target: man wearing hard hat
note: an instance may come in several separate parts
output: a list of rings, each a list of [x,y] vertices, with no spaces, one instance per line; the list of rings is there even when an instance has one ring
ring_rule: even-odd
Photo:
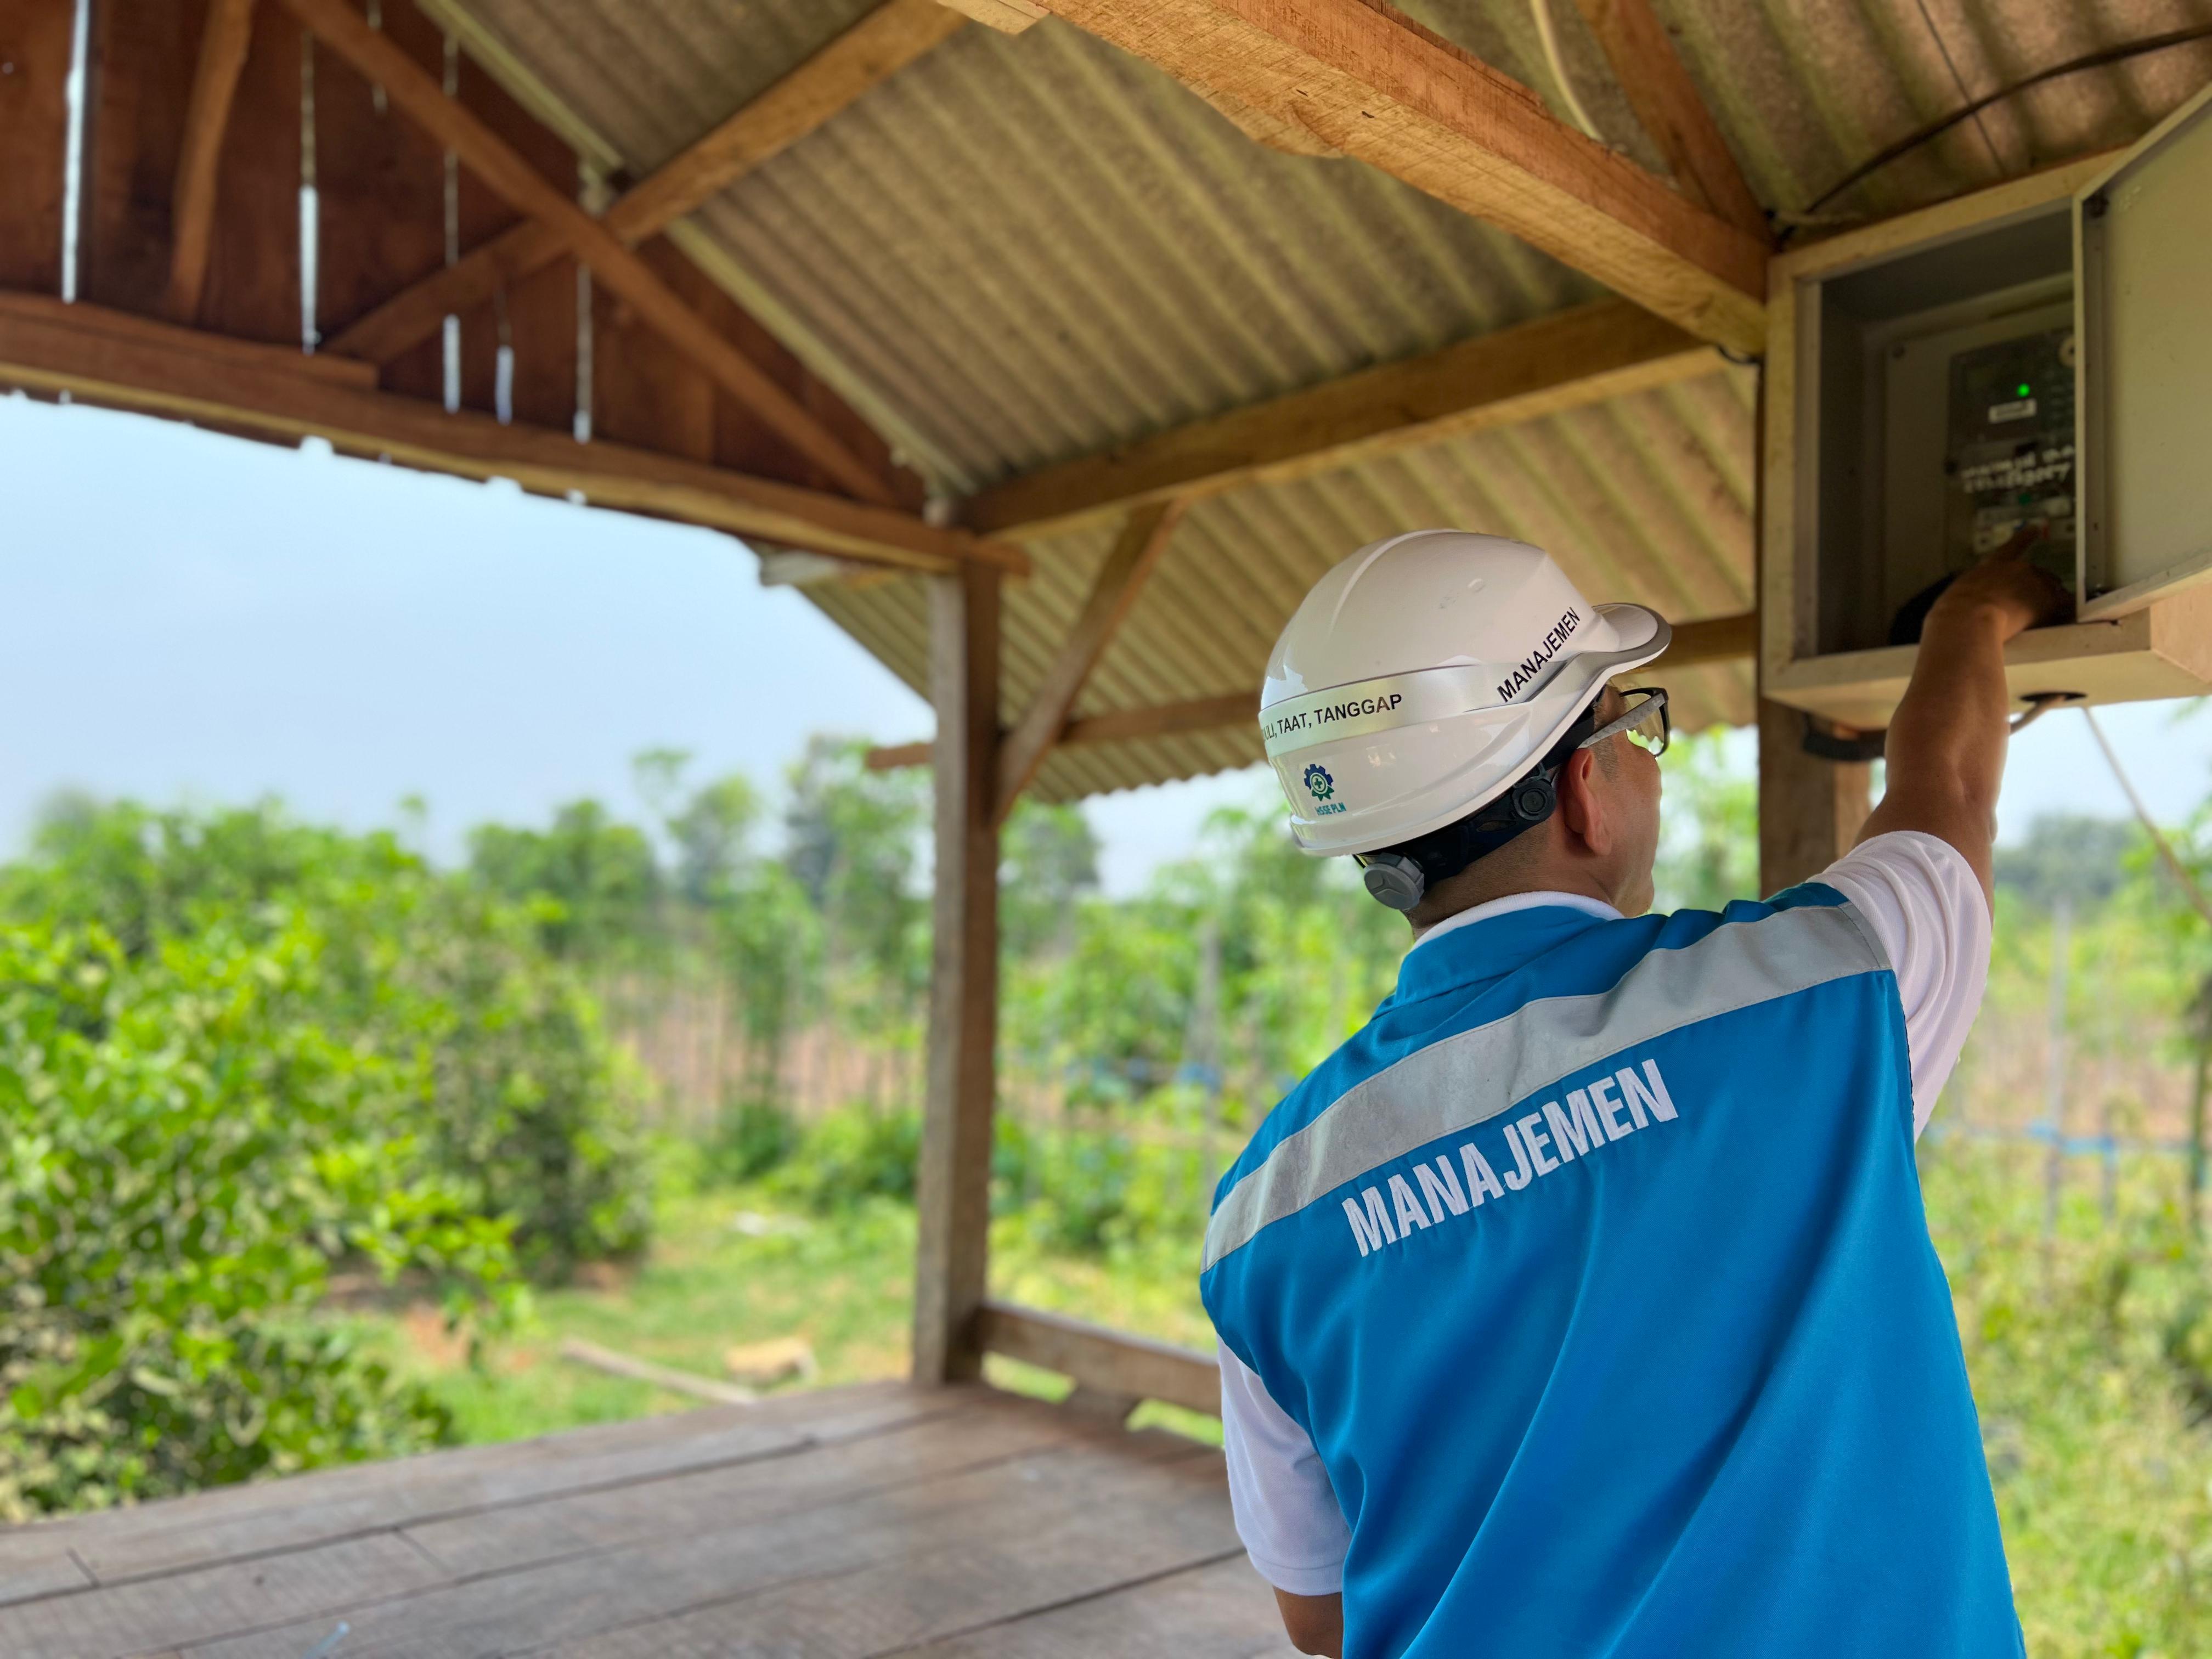
[[[1925,1229],[1913,1147],[1982,998],[1990,939],[1990,840],[2008,729],[2003,644],[2064,605],[2056,584],[2009,551],[1964,574],[1934,606],[1887,742],[1887,790],[1855,849],[1808,884],[1721,912],[1651,915],[1667,694],[1613,684],[1666,650],[1668,624],[1638,605],[1590,605],[1540,550],[1493,537],[1431,530],[1371,544],[1326,574],[1275,645],[1262,694],[1262,732],[1304,851],[1354,857],[1373,896],[1407,915],[1416,934],[1394,991],[1362,1030],[1287,1095],[1219,1184],[1200,1285],[1220,1338],[1225,1448],[1238,1530],[1304,1651],[1400,1659],[1860,1656],[2017,1659],[2023,1648],[1948,1286]]]

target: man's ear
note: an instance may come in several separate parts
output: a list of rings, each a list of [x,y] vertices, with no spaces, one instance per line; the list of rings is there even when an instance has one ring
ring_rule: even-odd
[[[1601,793],[1596,787],[1596,763],[1593,750],[1583,748],[1571,754],[1555,775],[1558,811],[1565,825],[1589,853],[1601,857],[1612,849],[1613,829]]]

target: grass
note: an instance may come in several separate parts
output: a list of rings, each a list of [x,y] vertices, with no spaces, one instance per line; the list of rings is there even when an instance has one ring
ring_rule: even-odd
[[[1933,1231],[1950,1274],[2031,1656],[2037,1659],[2176,1659],[2212,1650],[2212,1284],[2180,1218],[2179,1163],[2149,1157],[2123,1161],[2113,1217],[2102,1213],[2094,1164],[2078,1160],[2054,1237],[2043,1234],[2043,1152],[1954,1139],[1923,1146],[1923,1176]],[[621,1279],[541,1294],[518,1328],[470,1360],[465,1347],[426,1312],[379,1317],[374,1339],[402,1370],[426,1379],[453,1409],[464,1439],[494,1441],[693,1406],[690,1399],[594,1371],[557,1357],[560,1339],[571,1335],[708,1376],[720,1376],[726,1346],[799,1334],[813,1347],[820,1387],[904,1373],[915,1221],[910,1207],[878,1198],[832,1215],[804,1214],[771,1185],[756,1184],[665,1197],[651,1256]],[[994,1223],[994,1291],[1000,1295],[1197,1347],[1211,1346],[1187,1254],[1176,1241],[1090,1255],[1048,1247],[1022,1215]],[[1066,1391],[1065,1379],[994,1358],[989,1374],[1000,1385],[1049,1396]],[[1144,1418],[1218,1443],[1214,1419],[1150,1405]]]

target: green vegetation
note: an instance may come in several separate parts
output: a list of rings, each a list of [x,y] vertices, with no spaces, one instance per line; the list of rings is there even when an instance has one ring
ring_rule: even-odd
[[[642,1163],[620,1098],[621,1069],[587,996],[538,945],[533,916],[426,868],[386,836],[352,837],[290,825],[269,809],[198,817],[75,804],[49,817],[33,857],[0,881],[0,1263],[10,1289],[0,1326],[0,1516],[96,1506],[276,1472],[416,1449],[451,1437],[447,1415],[420,1387],[400,1387],[318,1315],[335,1272],[397,1286],[491,1328],[512,1310],[521,1277],[559,1278],[573,1263],[641,1249],[650,1205]]]
[[[13,1297],[0,1316],[0,1508],[9,1516],[104,1504],[436,1443],[505,1438],[690,1403],[560,1358],[571,1336],[712,1376],[732,1345],[803,1337],[820,1385],[898,1374],[905,1365],[927,939],[922,781],[864,770],[857,745],[819,740],[794,770],[779,851],[768,852],[759,794],[741,778],[688,786],[679,755],[641,758],[644,824],[576,802],[541,828],[483,826],[463,869],[434,870],[391,835],[351,836],[291,823],[274,809],[194,814],[62,803],[23,861],[0,872],[0,1112],[9,1137],[0,1231]],[[2212,1651],[2212,1285],[2182,1146],[2203,1119],[2212,936],[2129,829],[2060,820],[2005,857],[1990,1003],[1921,1156],[1931,1227],[1951,1276],[2033,1655],[2049,1659]],[[1091,832],[1071,809],[1025,805],[1006,836],[1002,1109],[994,1158],[992,1255],[995,1293],[1199,1347],[1209,1342],[1192,1266],[1212,1181],[1279,1091],[1356,1025],[1395,977],[1403,926],[1360,896],[1344,868],[1299,858],[1266,809],[1218,814],[1195,857],[1126,901],[1098,894]],[[1661,902],[1712,905],[1753,885],[1752,796],[1740,740],[1713,735],[1671,753]],[[2182,836],[2185,857],[2212,868],[2211,811]],[[2071,1148],[2055,1163],[2040,1129],[2055,1100]],[[994,1361],[999,1381],[1046,1390],[1055,1380]],[[2063,1055],[2052,1073],[2053,1001],[2063,1012]]]

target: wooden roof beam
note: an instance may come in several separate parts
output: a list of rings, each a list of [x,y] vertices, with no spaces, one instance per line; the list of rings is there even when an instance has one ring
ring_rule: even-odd
[[[203,29],[199,55],[189,100],[173,195],[171,271],[163,304],[167,315],[188,324],[198,317],[208,270],[217,194],[220,156],[234,99],[250,47],[254,0],[210,0]]]
[[[1139,506],[1131,514],[1097,574],[1083,609],[1039,684],[1026,711],[1000,747],[995,821],[1003,823],[1061,736],[1078,696],[1166,550],[1185,510],[1182,501],[1171,501]]]
[[[1073,719],[1065,723],[1054,746],[1075,747],[1217,730],[1257,719],[1257,693],[1236,693]],[[866,769],[884,771],[932,763],[933,743],[925,741],[872,748],[864,757]]]
[[[1021,538],[1056,531],[1100,514],[1171,496],[1194,497],[1254,483],[1282,481],[1476,430],[1507,426],[1710,372],[1718,366],[1714,351],[1685,331],[1627,301],[1610,299],[1462,342],[1425,356],[1382,366],[1005,480],[969,499],[962,518],[972,529]]]
[[[612,204],[602,221],[608,233],[627,247],[641,244],[824,123],[964,26],[965,18],[932,0],[887,0]],[[445,316],[467,310],[567,252],[562,236],[546,222],[532,220],[506,231],[387,301],[325,343],[326,349],[386,365],[438,330]]]
[[[1649,0],[1577,0],[1578,7],[1599,43],[1639,123],[1663,154],[1677,184],[1693,202],[1765,242],[1771,239],[1771,228],[1764,211]]]
[[[605,287],[629,303],[643,322],[692,359],[724,390],[858,497],[883,504],[893,500],[890,488],[862,458],[694,311],[605,226],[582,210],[478,118],[453,98],[400,47],[342,0],[281,0],[310,33],[368,80],[385,88],[388,97],[518,211],[544,224]]]
[[[1021,34],[1048,15],[1035,0],[932,0],[956,12],[1004,33]]]
[[[434,404],[375,390],[374,368],[356,362],[240,341],[82,303],[69,306],[46,296],[0,293],[0,386],[69,393],[88,401],[290,440],[317,434],[347,453],[474,478],[507,477],[536,494],[579,493],[594,504],[636,511],[889,568],[943,574],[980,564],[1012,575],[1027,574],[1028,561],[1019,548],[931,526],[904,513],[605,441],[579,443],[567,434],[469,412],[448,414]]]
[[[1763,240],[1698,207],[1669,185],[1551,116],[1534,93],[1376,0],[1037,0],[1049,12],[1199,87],[1312,132],[1319,141],[1518,236],[1705,340],[1749,354],[1764,350],[1766,246]]]
[[[1069,720],[1057,738],[1059,745],[1080,746],[1224,729],[1257,722],[1257,690]],[[1652,667],[1671,669],[1748,659],[1756,653],[1759,617],[1755,611],[1676,623],[1669,648]],[[889,770],[931,763],[932,744],[926,741],[870,749],[864,760],[868,770]]]

